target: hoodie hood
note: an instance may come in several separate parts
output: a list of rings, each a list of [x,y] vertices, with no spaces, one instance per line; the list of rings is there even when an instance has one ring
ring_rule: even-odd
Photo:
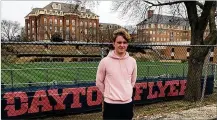
[[[124,57],[119,57],[119,56],[115,54],[114,50],[113,50],[109,52],[108,57],[115,59],[125,59],[129,57],[129,53],[127,51]]]

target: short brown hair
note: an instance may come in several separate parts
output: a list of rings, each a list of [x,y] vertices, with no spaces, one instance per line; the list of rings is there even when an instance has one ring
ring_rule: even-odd
[[[117,37],[118,36],[122,36],[128,43],[131,38],[130,35],[125,29],[121,28],[116,30],[113,32],[113,42],[115,42],[115,41]]]

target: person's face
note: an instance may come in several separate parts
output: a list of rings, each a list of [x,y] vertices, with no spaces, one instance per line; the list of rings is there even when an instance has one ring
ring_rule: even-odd
[[[118,54],[122,54],[126,52],[128,46],[128,42],[121,36],[117,36],[115,42],[113,42],[114,49]]]

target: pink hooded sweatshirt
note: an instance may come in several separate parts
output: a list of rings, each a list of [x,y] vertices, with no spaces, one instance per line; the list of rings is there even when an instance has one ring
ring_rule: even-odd
[[[136,61],[134,58],[130,57],[128,53],[123,57],[121,58],[114,53],[114,51],[110,51],[107,57],[103,58],[100,62],[98,68],[96,76],[96,85],[102,93],[104,97],[104,101],[108,103],[118,104],[122,104],[131,102],[132,100],[133,87],[134,87],[136,81],[137,73],[137,66]]]

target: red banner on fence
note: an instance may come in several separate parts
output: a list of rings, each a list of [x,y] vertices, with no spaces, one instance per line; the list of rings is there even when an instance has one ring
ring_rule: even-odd
[[[96,86],[89,86],[91,87],[68,88],[60,89],[38,90],[34,92],[30,93],[26,92],[8,92],[3,94],[4,101],[1,102],[3,107],[2,112],[3,118],[7,118],[23,116],[36,114],[37,113],[46,114],[46,112],[62,111],[66,110],[70,111],[74,111],[76,113],[96,108],[101,109],[101,104],[103,100],[103,96]],[[135,103],[137,102],[141,103],[150,100],[155,100],[161,98],[171,97],[178,96],[183,96],[186,86],[186,80],[172,80],[168,81],[147,82],[135,83],[134,90],[133,99]]]

